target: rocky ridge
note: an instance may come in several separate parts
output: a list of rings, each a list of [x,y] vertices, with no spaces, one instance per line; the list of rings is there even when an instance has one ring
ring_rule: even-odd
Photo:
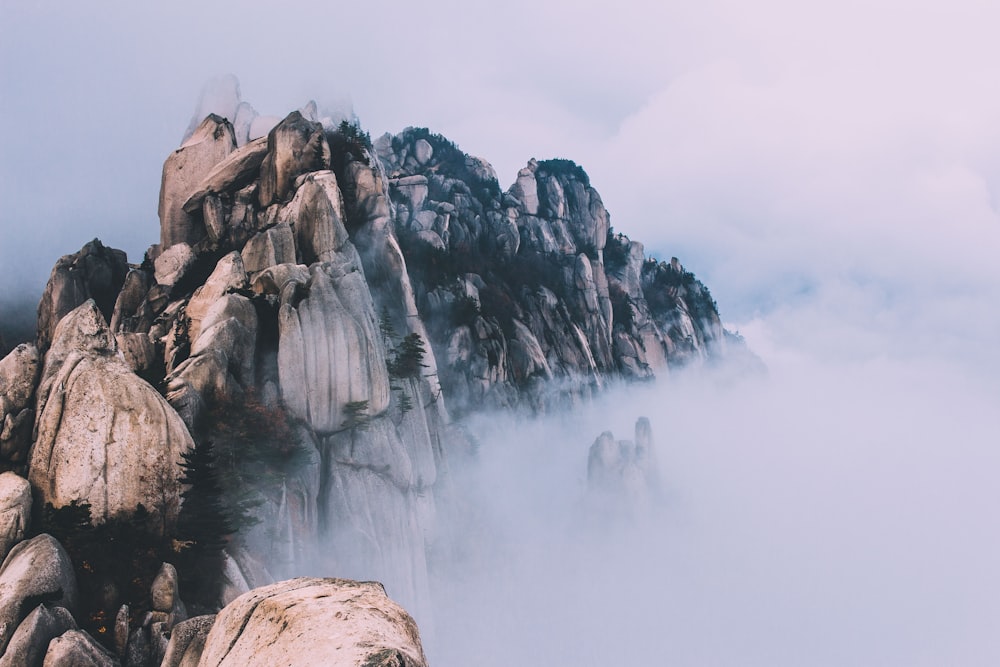
[[[217,623],[186,618],[175,573],[157,574],[143,618],[122,604],[116,619],[90,618],[98,643],[59,608],[74,612],[73,566],[57,541],[42,533],[28,542],[32,517],[51,527],[54,510],[86,507],[86,520],[109,525],[141,518],[180,555],[189,545],[178,532],[184,486],[181,465],[199,442],[236,452],[226,472],[253,493],[256,517],[223,541],[227,585],[221,600],[239,606],[249,590],[301,572],[376,579],[419,618],[427,612],[427,565],[438,502],[448,494],[448,453],[470,449],[456,417],[495,407],[544,412],[585,398],[616,380],[649,380],[679,365],[722,358],[737,341],[724,330],[709,291],[675,260],[661,262],[645,257],[642,245],[612,231],[609,213],[583,170],[568,160],[530,161],[505,193],[489,164],[426,130],[412,128],[371,141],[356,123],[321,120],[313,104],[270,123],[266,137],[254,136],[263,125],[238,99],[229,112],[204,114],[164,164],[160,200],[160,239],[138,265],[96,240],[56,263],[39,307],[37,342],[18,346],[0,362],[0,467],[17,479],[2,479],[4,543],[11,551],[0,572],[0,589],[29,546],[41,554],[59,587],[6,600],[3,643],[12,642],[22,626],[33,655],[86,655],[91,664],[192,664],[201,651],[215,652]],[[415,630],[394,651],[388,664],[424,664]],[[126,594],[105,585],[103,605],[114,614]],[[275,596],[326,582],[276,585]],[[35,500],[24,507],[25,477]],[[252,424],[254,432],[234,430],[237,422]]]

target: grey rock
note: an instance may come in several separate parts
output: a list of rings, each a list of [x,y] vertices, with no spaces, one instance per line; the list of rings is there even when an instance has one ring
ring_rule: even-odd
[[[151,587],[151,600],[153,610],[169,613],[173,612],[175,606],[179,600],[178,587],[178,576],[175,567],[168,563],[163,563]]]
[[[38,308],[38,347],[43,352],[49,348],[56,326],[62,318],[89,299],[93,299],[106,319],[111,318],[119,292],[125,280],[128,269],[126,254],[122,251],[106,247],[95,238],[76,253],[64,256],[58,260],[52,271]]]
[[[164,253],[177,243],[195,244],[205,237],[205,227],[183,209],[184,205],[214,167],[228,156],[237,147],[232,126],[226,118],[210,113],[183,144],[169,156],[163,166],[158,213],[161,226],[160,245]]]
[[[288,222],[279,224],[253,236],[244,247],[241,254],[245,269],[250,274],[254,274],[270,267],[287,263],[294,263],[296,259],[296,251],[295,240]]]
[[[416,625],[407,613],[388,598],[380,584],[336,579],[293,579],[249,592],[225,607],[218,615],[207,637],[199,665],[203,667],[255,664],[287,664],[291,655],[297,667],[324,666],[333,664],[356,665],[398,665],[402,667],[424,667],[426,663]]]
[[[30,446],[34,419],[34,396],[41,369],[40,356],[37,348],[31,344],[25,343],[18,346],[0,361],[0,459],[7,464],[23,464]]]
[[[0,475],[0,559],[5,558],[15,544],[23,540],[30,524],[32,501],[31,489],[28,481],[12,472],[5,472]]]
[[[95,522],[133,511],[141,503],[151,511],[158,525],[172,525],[179,506],[179,465],[182,453],[193,445],[189,433],[177,413],[150,385],[138,378],[117,354],[116,343],[92,300],[87,302],[61,321],[47,357],[38,394],[37,439],[31,453],[29,478],[41,502],[50,502],[58,508],[75,500],[89,501]]]
[[[64,607],[72,613],[77,607],[77,587],[71,562],[64,548],[51,535],[43,534],[26,541],[21,542],[12,549],[0,567],[0,652],[5,650],[19,624],[34,607],[43,602],[54,607]]]
[[[169,642],[162,661],[159,667],[197,667],[204,649],[206,639],[211,629],[216,617],[215,615],[205,615],[192,618],[177,624],[172,629]]]
[[[0,667],[31,667],[42,664],[51,642],[67,631],[76,629],[77,625],[71,613],[63,607],[51,607],[45,604],[40,604],[33,609],[18,626],[0,658]]]
[[[196,256],[190,245],[183,241],[179,241],[163,251],[154,263],[156,283],[165,287],[172,287],[183,279],[195,264]]]
[[[85,631],[74,629],[68,631],[51,641],[45,654],[42,667],[118,667],[119,663],[117,659]]]
[[[232,152],[208,172],[182,206],[184,212],[193,215],[201,209],[206,196],[234,192],[250,184],[259,172],[268,148],[266,139],[262,138],[250,142]]]
[[[346,244],[343,264],[314,264],[310,269],[310,280],[305,286],[288,285],[282,293],[279,320],[278,370],[283,401],[295,415],[307,421],[317,433],[332,433],[343,428],[345,405],[349,402],[367,401],[369,415],[381,414],[389,405],[389,380],[386,370],[385,353],[375,316],[374,304],[353,245]]]
[[[285,201],[291,193],[296,177],[305,173],[329,169],[331,156],[330,150],[322,126],[318,123],[307,120],[296,110],[290,114],[269,132],[267,138],[267,153],[261,166],[258,199],[260,207],[266,207],[273,203]]]
[[[288,223],[294,231],[297,252],[300,263],[309,265],[315,262],[332,262],[349,239],[345,224],[345,214],[343,200],[335,174],[331,171],[319,171],[310,174],[303,179],[292,200],[279,211],[278,220]]]

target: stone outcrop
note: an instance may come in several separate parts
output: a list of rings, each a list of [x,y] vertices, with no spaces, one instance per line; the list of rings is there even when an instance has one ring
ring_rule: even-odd
[[[77,626],[72,614],[64,607],[51,607],[44,603],[35,607],[20,623],[0,657],[0,667],[22,667],[30,665],[42,665],[51,642],[68,631],[76,630]]]
[[[279,320],[278,370],[283,399],[290,409],[321,435],[343,430],[346,404],[365,402],[368,415],[378,415],[389,405],[389,381],[372,299],[352,245],[352,257],[342,264],[314,264],[310,269],[310,280],[304,284],[286,285],[282,293]]]
[[[426,663],[416,625],[408,614],[388,598],[380,584],[336,579],[294,579],[252,591],[234,601],[220,612],[206,640],[199,665],[203,667],[221,667],[254,664],[293,664],[299,667],[338,665],[396,665],[400,667],[423,667]]]
[[[165,251],[179,242],[194,245],[206,236],[204,225],[184,210],[184,205],[202,187],[202,183],[215,167],[233,152],[236,147],[236,141],[232,124],[225,118],[210,113],[179,148],[168,157],[163,166],[159,206],[159,215],[161,227],[160,248]]]
[[[24,465],[31,442],[32,432],[35,415],[35,392],[41,368],[38,349],[32,344],[25,343],[18,346],[0,361],[0,464],[5,468],[20,468]]]
[[[124,252],[106,247],[96,238],[76,253],[64,256],[58,260],[52,271],[38,308],[38,348],[43,352],[49,348],[57,325],[63,317],[89,299],[93,299],[106,320],[111,318],[117,297],[128,272],[127,256]]]
[[[162,661],[160,667],[197,667],[205,646],[205,641],[215,620],[215,615],[204,615],[192,618],[178,624],[172,629],[169,643]]]
[[[19,625],[38,604],[45,603],[53,607],[63,607],[71,612],[75,611],[77,603],[77,586],[70,559],[61,545],[51,536],[44,534],[18,544],[10,551],[0,568],[0,655],[4,652]]]
[[[113,656],[92,637],[84,631],[74,629],[66,632],[50,642],[44,657],[43,667],[118,667],[119,663]]]
[[[590,447],[588,461],[588,505],[589,511],[613,523],[638,518],[649,511],[653,503],[658,500],[661,490],[660,474],[649,420],[643,416],[636,421],[634,440],[616,440],[610,431],[602,433]]]
[[[328,169],[330,165],[331,153],[322,125],[304,118],[300,112],[296,111],[290,114],[269,133],[267,139],[267,153],[261,166],[258,193],[258,202],[263,209],[273,203],[285,201],[292,190],[296,178],[301,174]]]
[[[89,301],[59,322],[52,347],[47,354],[38,395],[37,438],[30,457],[29,478],[37,492],[39,501],[61,507],[75,500],[89,502],[95,522],[130,512],[142,503],[164,527],[175,522],[179,504],[178,466],[182,453],[192,447],[192,440],[179,416],[153,388],[137,377],[118,355],[116,343],[94,301]]]
[[[0,475],[0,560],[6,557],[12,547],[25,538],[30,523],[32,504],[32,498],[30,485],[27,480],[11,472],[5,472]]]

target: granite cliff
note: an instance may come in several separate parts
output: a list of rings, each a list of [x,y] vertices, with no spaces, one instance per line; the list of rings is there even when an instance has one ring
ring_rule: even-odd
[[[584,400],[610,383],[665,378],[672,368],[722,358],[742,342],[724,330],[709,290],[678,262],[647,258],[642,244],[612,230],[608,212],[584,170],[568,160],[531,160],[505,192],[489,164],[422,128],[371,139],[355,122],[321,119],[314,104],[269,122],[236,97],[200,117],[162,167],[159,240],[138,264],[96,240],[56,263],[38,309],[37,341],[16,347],[0,363],[0,457],[4,555],[10,551],[0,573],[1,640],[38,664],[73,654],[81,664],[230,664],[254,654],[246,624],[287,598],[304,610],[283,621],[322,635],[322,625],[307,616],[353,605],[352,585],[384,610],[365,637],[351,664],[424,664],[413,622],[373,585],[314,579],[273,584],[303,574],[379,580],[416,619],[428,618],[428,561],[438,505],[449,500],[448,458],[471,449],[460,418],[490,408],[542,413]],[[74,580],[92,549],[86,530],[116,531],[120,525],[140,526],[145,567],[138,594],[110,573]],[[200,546],[217,556],[218,589],[199,601],[185,559]],[[622,456],[610,436],[593,454],[607,469]],[[44,580],[26,580],[27,558],[51,574]],[[211,505],[217,495],[223,517],[205,524]],[[636,442],[650,441],[646,423]],[[209,614],[232,602],[215,622]],[[198,531],[215,525],[214,539]]]

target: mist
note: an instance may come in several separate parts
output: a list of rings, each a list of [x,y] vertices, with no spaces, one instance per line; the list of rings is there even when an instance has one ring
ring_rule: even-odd
[[[428,639],[429,656],[436,665],[582,664],[757,665],[992,665],[1000,658],[996,628],[1000,618],[1000,529],[994,519],[1000,500],[994,473],[999,463],[996,382],[937,352],[903,357],[857,355],[850,358],[812,352],[772,356],[767,374],[746,375],[724,368],[691,369],[647,387],[620,387],[573,412],[536,420],[497,417],[472,423],[480,439],[478,456],[455,473],[466,509],[453,524],[456,550],[433,582],[437,633]],[[612,429],[617,439],[630,439],[638,416],[647,416],[652,424],[663,492],[652,512],[637,521],[607,521],[586,511],[588,448],[602,431]],[[769,346],[762,329],[749,326],[761,348]],[[848,326],[826,323],[846,336]]]

